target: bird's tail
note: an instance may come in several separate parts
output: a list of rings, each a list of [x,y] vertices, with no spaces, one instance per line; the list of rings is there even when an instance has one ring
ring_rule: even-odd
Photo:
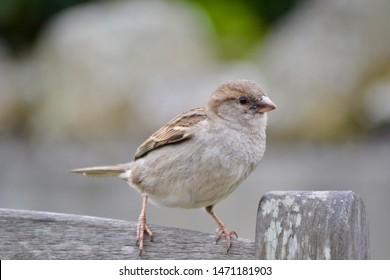
[[[131,164],[129,163],[124,163],[126,164],[121,164],[109,166],[100,166],[83,168],[77,169],[69,170],[69,172],[74,173],[82,174],[86,176],[97,177],[110,176],[119,177],[125,179],[129,175],[127,175],[131,170]]]

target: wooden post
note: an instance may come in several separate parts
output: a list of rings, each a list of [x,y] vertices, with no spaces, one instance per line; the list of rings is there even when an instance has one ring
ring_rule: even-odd
[[[325,191],[323,192],[271,192],[264,195],[260,201],[257,216],[255,247],[255,259],[326,259],[369,259],[369,244],[368,227],[364,203],[358,195],[350,191]]]

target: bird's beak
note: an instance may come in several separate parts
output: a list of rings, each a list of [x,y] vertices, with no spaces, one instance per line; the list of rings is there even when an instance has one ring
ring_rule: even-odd
[[[263,96],[262,100],[256,104],[258,109],[260,110],[258,111],[262,113],[267,112],[276,109],[276,105],[272,102],[270,98],[266,96]]]

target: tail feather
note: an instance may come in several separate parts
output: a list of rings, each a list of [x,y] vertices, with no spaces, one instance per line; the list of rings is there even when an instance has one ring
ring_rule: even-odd
[[[130,165],[131,164],[127,163],[125,164],[121,164],[109,166],[100,166],[83,168],[77,169],[69,170],[70,173],[75,173],[82,174],[86,176],[99,177],[107,176],[111,176],[122,177],[123,174],[130,171]]]

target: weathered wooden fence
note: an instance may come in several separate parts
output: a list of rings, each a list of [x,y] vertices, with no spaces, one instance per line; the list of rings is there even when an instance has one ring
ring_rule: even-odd
[[[255,241],[243,239],[234,240],[231,249],[227,255],[225,242],[214,243],[214,233],[204,233],[182,229],[151,225],[154,235],[154,242],[148,242],[144,251],[140,257],[135,238],[136,223],[124,221],[73,215],[5,209],[0,209],[0,259],[369,259],[369,249],[368,227],[364,203],[358,195],[350,191],[344,192],[336,191],[332,192],[269,192],[261,198],[258,209]]]

